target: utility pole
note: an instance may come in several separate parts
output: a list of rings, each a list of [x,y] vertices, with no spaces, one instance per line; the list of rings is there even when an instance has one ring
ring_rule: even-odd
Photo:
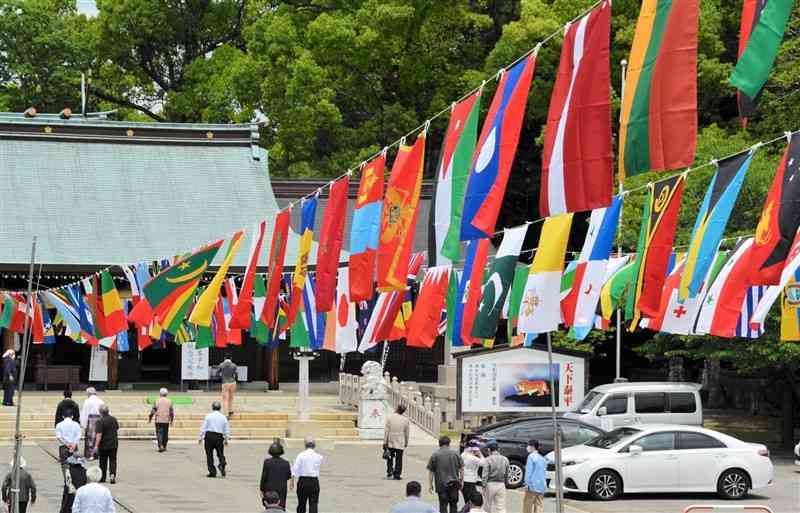
[[[622,321],[621,317],[622,313],[619,303],[616,314],[616,355],[615,376],[617,379],[621,378],[622,332]],[[627,60],[624,59],[620,61],[621,71],[621,98],[624,98],[626,78]],[[622,249],[621,245],[622,235],[622,213],[620,213],[617,234],[617,251],[618,257],[622,257]],[[624,192],[622,175],[619,175],[619,194],[621,198]]]
[[[555,399],[556,390],[555,389],[555,379],[553,375],[553,357],[551,337],[551,333],[547,331],[548,364],[549,362],[548,371],[550,389],[551,407],[552,420],[554,433],[554,445],[556,484],[556,513],[563,513],[563,487],[561,467],[561,440],[560,431],[558,426]]]

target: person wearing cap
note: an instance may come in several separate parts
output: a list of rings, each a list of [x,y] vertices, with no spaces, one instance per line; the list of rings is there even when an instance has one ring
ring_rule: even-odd
[[[482,477],[484,488],[484,507],[487,513],[506,513],[506,485],[509,466],[509,459],[498,452],[498,445],[495,440],[491,440],[485,445],[489,451],[489,455],[484,460],[482,466]]]
[[[3,406],[14,406],[13,401],[14,394],[17,378],[17,363],[15,359],[16,355],[14,349],[8,349],[3,355]]]
[[[222,413],[229,418],[233,413],[234,396],[236,391],[237,381],[237,366],[233,363],[229,354],[226,354],[224,360],[219,366],[220,375],[222,383],[221,389],[222,401]]]
[[[226,459],[224,453],[224,446],[227,445],[230,437],[230,428],[228,420],[220,411],[222,406],[219,401],[212,402],[212,412],[206,415],[202,426],[198,443],[204,443],[208,472],[207,477],[212,478],[216,477],[217,472],[214,463],[214,458],[213,454],[216,450],[218,461],[218,467],[222,477],[226,477]]]
[[[68,384],[63,393],[63,398],[59,403],[56,410],[54,426],[57,426],[67,416],[74,420],[79,418],[80,413],[80,409],[77,403],[72,398],[72,391],[70,386]]]
[[[95,387],[89,387],[86,389],[87,397],[83,404],[80,414],[80,422],[81,426],[85,431],[85,439],[84,456],[89,459],[93,458],[93,453],[96,435],[96,424],[100,417],[100,413],[99,409],[101,405],[105,404],[103,400],[98,397]]]
[[[307,436],[304,443],[306,449],[298,454],[292,467],[292,475],[290,487],[294,489],[296,481],[297,499],[298,497],[297,513],[305,513],[307,504],[310,513],[318,513],[318,506],[320,491],[319,477],[321,465],[323,457],[315,451],[315,442],[313,437]]]
[[[155,429],[158,448],[158,452],[162,452],[166,451],[168,441],[169,427],[174,423],[174,411],[172,401],[167,397],[168,393],[168,389],[162,387],[159,392],[159,397],[155,402],[150,412],[148,422],[151,422],[155,416]]]
[[[288,484],[292,477],[291,467],[288,461],[281,457],[284,453],[283,447],[277,439],[268,449],[268,453],[270,457],[265,459],[263,463],[260,484],[260,489],[263,500],[266,500],[268,492],[276,492],[279,497],[279,504],[284,509],[286,505],[287,490]]]
[[[429,472],[429,489],[432,494],[435,490],[439,500],[439,513],[457,513],[459,491],[463,478],[463,462],[461,456],[454,450],[450,448],[450,438],[443,435],[439,440],[439,449],[432,454],[426,467]]]
[[[35,504],[37,496],[37,491],[35,483],[33,479],[26,469],[26,461],[20,456],[19,477],[19,483],[20,483],[18,499],[19,507],[19,513],[26,513],[29,504]],[[13,498],[11,493],[13,474],[14,460],[12,459],[9,463],[12,470],[6,475],[2,484],[2,500],[8,506],[8,510],[12,512],[12,506],[11,502]]]
[[[523,504],[523,513],[544,513],[544,497],[546,490],[546,460],[539,452],[539,440],[531,439],[526,446],[529,454],[527,458],[525,474],[525,492]]]
[[[464,466],[464,472],[462,492],[465,503],[471,503],[470,499],[474,494],[479,493],[478,486],[480,482],[479,471],[483,462],[483,456],[480,449],[480,443],[476,440],[471,440],[466,445],[461,455]]]

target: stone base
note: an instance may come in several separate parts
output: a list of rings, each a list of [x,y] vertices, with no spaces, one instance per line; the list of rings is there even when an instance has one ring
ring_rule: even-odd
[[[384,440],[384,429],[382,428],[379,429],[375,428],[358,428],[359,438],[363,440]]]
[[[287,426],[287,435],[291,438],[303,438],[307,436],[311,436],[317,438],[325,427],[325,425],[317,421],[289,420]]]
[[[457,368],[455,364],[451,365],[438,365],[437,370],[437,384],[441,386],[450,386],[455,387],[457,383]]]

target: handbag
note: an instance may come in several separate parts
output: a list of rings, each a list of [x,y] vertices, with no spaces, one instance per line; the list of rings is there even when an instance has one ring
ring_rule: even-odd
[[[382,459],[387,460],[393,459],[392,458],[391,452],[387,446],[384,446],[383,448]]]

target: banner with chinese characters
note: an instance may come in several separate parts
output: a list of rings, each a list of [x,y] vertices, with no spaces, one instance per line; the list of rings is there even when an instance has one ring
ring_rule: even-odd
[[[551,410],[551,393],[555,396],[556,410],[563,412],[572,410],[583,400],[585,385],[585,360],[579,353],[554,351],[552,367],[548,363],[548,355],[546,351],[534,348],[519,347],[507,349],[488,351],[472,351],[458,357],[457,415],[477,413],[546,412]],[[553,381],[551,390],[551,372]]]

